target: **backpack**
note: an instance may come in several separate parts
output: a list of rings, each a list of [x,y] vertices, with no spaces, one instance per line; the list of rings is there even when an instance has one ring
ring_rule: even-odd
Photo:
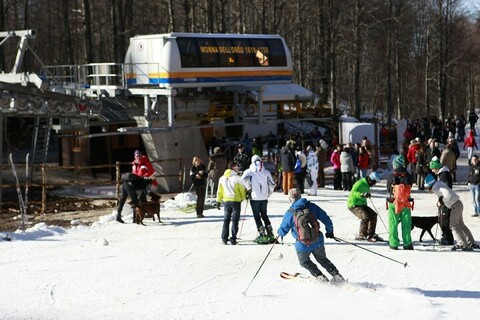
[[[302,171],[302,166],[301,159],[300,161],[298,154],[296,157],[296,160],[294,168],[294,173],[301,173]]]
[[[317,241],[320,233],[320,227],[318,221],[313,214],[306,205],[303,209],[291,209],[293,213],[295,227],[298,234],[298,240],[307,245],[307,246]]]
[[[395,206],[395,213],[398,214],[406,207],[411,209],[412,205],[409,200],[410,199],[411,191],[412,186],[408,182],[405,174],[401,174],[396,176],[400,178],[400,183],[396,183],[393,187],[392,192],[394,200],[393,202]]]

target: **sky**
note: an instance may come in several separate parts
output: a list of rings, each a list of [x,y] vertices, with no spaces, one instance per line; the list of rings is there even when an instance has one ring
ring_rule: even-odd
[[[463,0],[463,6],[469,10],[470,11],[475,12],[479,10],[480,10],[480,2],[477,0]]]
[[[290,319],[302,316],[308,319],[354,319],[358,320],[399,319],[475,319],[480,311],[480,257],[477,252],[450,252],[448,247],[433,246],[430,236],[424,235],[424,244],[417,242],[421,231],[416,228],[412,231],[415,251],[390,250],[388,244],[357,242],[353,240],[360,222],[346,207],[347,192],[333,190],[332,185],[328,185],[315,196],[305,196],[325,210],[333,220],[335,236],[360,246],[328,239],[325,246],[327,255],[351,285],[341,288],[321,283],[288,281],[280,278],[280,271],[307,273],[298,263],[291,236],[284,237],[284,244],[258,245],[251,241],[257,234],[251,210],[245,201],[242,205],[242,218],[240,222],[239,246],[224,245],[220,238],[224,210],[210,209],[204,211],[206,218],[198,219],[194,213],[186,213],[178,209],[195,198],[192,194],[182,194],[164,203],[161,213],[162,225],[147,218],[144,226],[132,224],[129,215],[124,211],[125,224],[114,222],[114,213],[103,216],[91,226],[83,226],[74,221],[71,229],[38,224],[22,232],[9,233],[12,241],[0,241],[0,272],[1,276],[0,305],[0,320],[44,319],[170,319]],[[471,217],[473,210],[470,194],[465,183],[467,174],[466,153],[462,150],[459,166],[458,183],[453,186],[464,204],[464,220],[478,242],[480,235],[480,218]],[[372,199],[369,204],[379,215],[377,233],[386,239],[385,179],[372,189]],[[413,216],[436,216],[436,196],[425,191],[414,190],[415,206]],[[284,213],[289,207],[289,200],[281,193],[276,192],[269,199],[268,212],[275,231],[278,227]],[[440,230],[434,226],[432,233],[440,238]]]

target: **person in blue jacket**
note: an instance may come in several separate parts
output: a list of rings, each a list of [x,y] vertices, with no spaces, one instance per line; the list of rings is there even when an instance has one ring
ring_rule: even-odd
[[[294,220],[294,214],[296,210],[307,208],[314,216],[318,220],[324,224],[326,231],[325,236],[328,238],[334,238],[333,228],[333,224],[330,218],[325,211],[315,204],[301,197],[301,193],[297,188],[289,189],[288,195],[290,202],[292,202],[291,208],[285,213],[281,224],[278,230],[278,234],[282,239],[291,231],[293,236],[296,240],[295,247],[300,265],[309,271],[312,276],[316,277],[318,281],[337,283],[345,281],[333,263],[327,258],[324,245],[324,237],[320,231],[316,241],[309,244],[300,241],[296,226]],[[311,253],[315,259],[332,277],[331,281],[320,271],[318,267],[310,258]]]

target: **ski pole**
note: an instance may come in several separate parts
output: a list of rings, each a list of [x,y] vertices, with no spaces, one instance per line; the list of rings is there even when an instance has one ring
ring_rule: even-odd
[[[387,232],[389,232],[389,230],[383,220],[376,207],[374,204],[372,199],[370,198],[371,203],[378,217],[379,217]]]
[[[242,293],[244,295],[246,295],[246,293],[249,288],[255,279],[270,254],[274,247],[277,242],[278,238],[278,236],[277,236],[274,243],[272,245],[270,249],[264,259],[260,266],[256,272],[254,276],[250,282],[247,287]]]
[[[374,251],[367,249],[359,245],[345,240],[337,237],[334,237],[335,240],[340,242],[341,241],[359,248],[369,252],[380,256],[387,259],[403,265],[406,268],[408,266],[407,262],[404,263],[394,259],[378,253]]]
[[[246,213],[249,203],[249,199],[247,199],[246,205],[244,210],[243,215],[241,219],[242,219],[242,223],[241,223],[239,232],[238,233],[238,238],[242,238],[241,237],[242,232],[245,219]]]

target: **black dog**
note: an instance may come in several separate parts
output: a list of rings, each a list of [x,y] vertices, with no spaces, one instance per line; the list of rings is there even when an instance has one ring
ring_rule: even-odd
[[[438,223],[438,217],[436,216],[420,217],[416,216],[412,216],[412,224],[411,228],[413,231],[414,227],[416,227],[422,229],[421,235],[420,236],[419,241],[422,242],[422,238],[426,231],[427,232],[428,232],[430,236],[431,236],[433,240],[436,240],[434,236],[431,231],[431,230],[436,223]]]

